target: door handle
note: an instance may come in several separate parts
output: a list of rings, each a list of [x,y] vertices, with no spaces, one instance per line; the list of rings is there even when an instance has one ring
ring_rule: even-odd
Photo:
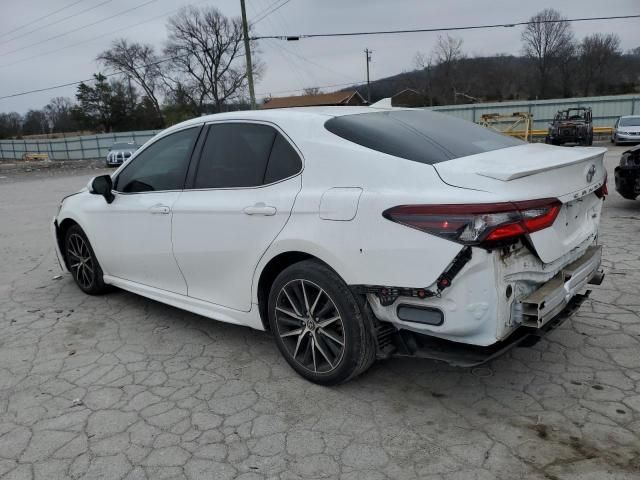
[[[152,214],[169,214],[171,210],[169,206],[159,204],[153,206],[149,208],[149,212]]]
[[[247,207],[243,209],[243,212],[248,215],[255,215],[272,216],[276,214],[277,210],[275,207],[266,205],[262,201],[252,206]]]

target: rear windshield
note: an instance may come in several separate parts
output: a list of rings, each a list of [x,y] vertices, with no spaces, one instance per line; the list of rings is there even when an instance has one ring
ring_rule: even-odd
[[[621,126],[640,126],[640,116],[636,117],[631,117],[621,118],[619,124]]]
[[[434,164],[448,160],[523,144],[521,140],[507,136],[453,116],[425,110],[400,110],[367,113],[335,117],[325,122],[325,129],[347,140],[371,149],[391,155],[427,164]]]

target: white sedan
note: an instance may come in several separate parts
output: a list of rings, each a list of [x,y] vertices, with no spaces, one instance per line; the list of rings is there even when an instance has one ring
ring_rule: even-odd
[[[211,318],[271,332],[285,360],[301,375],[322,385],[343,382],[366,370],[376,359],[395,354],[434,358],[456,365],[478,365],[517,344],[530,344],[563,320],[585,299],[584,286],[602,281],[597,233],[606,186],[602,148],[564,148],[541,144],[528,144],[453,117],[422,110],[331,107],[237,112],[201,117],[170,127],[148,142],[114,173],[94,178],[86,189],[65,198],[53,223],[56,249],[63,269],[70,271],[78,286],[88,294],[101,294],[111,285]]]

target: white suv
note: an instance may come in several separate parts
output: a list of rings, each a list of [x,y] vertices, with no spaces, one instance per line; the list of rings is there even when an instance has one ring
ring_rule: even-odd
[[[332,107],[239,112],[200,117],[169,128],[151,140],[111,176],[95,177],[85,190],[65,198],[53,224],[58,257],[83,291],[95,295],[111,285],[214,319],[271,331],[282,354],[297,372],[316,383],[333,384],[344,381],[367,369],[376,358],[396,354],[436,358],[458,365],[479,364],[521,341],[530,342],[558,324],[586,297],[579,292],[588,283],[599,283],[600,246],[595,245],[606,183],[602,148],[564,148],[541,144],[528,144],[450,116],[419,110]]]

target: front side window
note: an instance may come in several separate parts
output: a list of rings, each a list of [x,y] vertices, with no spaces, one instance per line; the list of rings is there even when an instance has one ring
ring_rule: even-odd
[[[165,136],[152,144],[139,154],[117,177],[114,188],[117,191],[126,193],[155,191],[178,190],[183,189],[192,150],[201,127],[193,127]]]
[[[300,159],[289,143],[273,128],[266,124],[237,123],[217,124],[211,125],[200,159],[194,183],[195,189],[256,187],[288,177],[298,172],[301,168]]]

